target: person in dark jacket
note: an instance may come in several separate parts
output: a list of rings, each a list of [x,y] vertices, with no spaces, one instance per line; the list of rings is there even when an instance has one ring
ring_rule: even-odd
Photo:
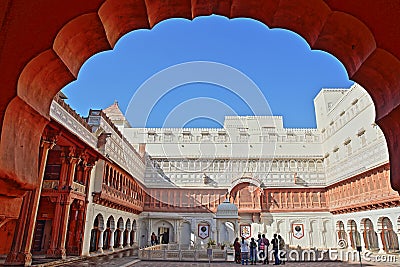
[[[274,265],[278,265],[280,264],[279,255],[279,240],[277,238],[277,234],[274,234],[274,236],[271,242],[274,254],[274,263],[275,261]]]
[[[285,250],[284,252],[285,244],[284,240],[279,234],[278,236],[278,243],[279,241],[278,245],[280,253],[279,257],[280,259],[280,264],[285,264],[284,257],[285,259]]]
[[[257,259],[257,244],[254,238],[252,236],[250,244],[250,261],[251,265],[257,264],[256,263]]]

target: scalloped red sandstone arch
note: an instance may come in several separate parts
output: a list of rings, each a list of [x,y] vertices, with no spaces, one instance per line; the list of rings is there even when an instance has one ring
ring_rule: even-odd
[[[217,1],[187,0],[168,0],[164,1],[146,0],[101,0],[83,1],[77,0],[55,3],[51,0],[26,1],[22,4],[9,0],[0,4],[0,18],[3,22],[0,40],[1,61],[2,71],[0,75],[4,88],[0,92],[0,119],[1,123],[0,158],[0,186],[0,195],[21,195],[24,190],[36,187],[37,166],[40,134],[47,122],[49,107],[52,98],[62,87],[75,79],[83,63],[94,54],[112,48],[121,36],[135,29],[150,28],[162,20],[175,17],[191,19],[197,16],[216,14],[231,18],[242,17],[257,19],[271,28],[278,27],[294,31],[303,37],[312,48],[326,51],[336,56],[345,66],[350,78],[362,85],[370,94],[375,102],[377,113],[376,120],[384,132],[388,142],[391,165],[391,177],[392,185],[396,190],[400,190],[400,170],[398,146],[400,129],[400,48],[390,42],[393,37],[400,42],[400,30],[394,30],[389,26],[398,20],[400,13],[400,1],[383,0],[378,2],[373,0],[348,1],[328,0],[221,0]]]

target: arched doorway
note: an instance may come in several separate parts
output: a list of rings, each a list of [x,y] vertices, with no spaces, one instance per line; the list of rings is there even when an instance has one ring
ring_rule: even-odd
[[[338,242],[337,242],[339,247],[343,248],[347,247],[348,243],[347,243],[348,241],[346,232],[344,224],[342,221],[338,221],[336,224],[337,234]],[[340,243],[342,239],[343,240],[346,241],[341,243]]]
[[[361,238],[360,234],[357,229],[357,225],[355,221],[353,220],[349,220],[348,223],[348,227],[350,239],[350,246],[354,249],[358,248],[357,247],[357,246],[361,246]]]
[[[93,227],[91,231],[90,243],[90,247],[89,252],[94,252],[99,250],[99,242],[102,230],[103,232],[104,230],[104,220],[102,215],[100,214],[98,214],[95,218],[94,222],[93,223]]]
[[[236,232],[235,225],[233,222],[229,221],[225,221],[220,224],[219,241],[221,244],[226,243],[233,243],[233,242],[236,237]]]
[[[115,222],[113,216],[110,216],[107,221],[106,228],[103,235],[103,248],[106,249],[112,249],[114,245],[114,240]]]
[[[255,212],[257,213],[261,211],[261,207],[262,201],[261,197],[262,195],[262,189],[260,188],[261,182],[256,179],[242,177],[234,182],[232,187],[230,191],[230,201],[236,205],[239,209],[239,213],[242,212],[252,213]]]
[[[130,245],[132,246],[136,241],[136,235],[137,227],[136,220],[133,220],[132,225],[132,230],[130,232]]]
[[[381,227],[381,232],[380,236],[383,244],[383,249],[387,252],[394,252],[399,250],[399,243],[398,238],[396,234],[393,229],[393,226],[391,221],[388,217],[384,217],[379,219],[378,223]]]
[[[114,248],[117,248],[122,247],[123,236],[124,228],[124,222],[121,216],[118,220],[117,225],[117,229],[115,230],[114,237]]]
[[[123,237],[124,238],[123,241],[123,245],[124,247],[128,245],[130,245],[130,238],[131,226],[131,222],[129,218],[128,218],[126,222],[125,229]]]
[[[174,237],[175,239],[174,232],[175,232],[174,229],[173,225],[169,222],[164,220],[161,220],[155,224],[155,230],[157,231],[154,231],[157,235],[160,244],[169,244],[170,242],[174,242]]]
[[[373,224],[371,220],[368,218],[361,220],[361,226],[363,233],[363,237],[365,245],[365,248],[368,250],[375,250],[379,249],[378,242],[378,238],[377,234],[374,230]]]

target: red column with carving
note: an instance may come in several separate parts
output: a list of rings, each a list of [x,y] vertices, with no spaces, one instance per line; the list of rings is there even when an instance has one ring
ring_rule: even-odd
[[[57,136],[52,130],[46,133],[42,138],[40,153],[40,157],[38,179],[38,187],[31,191],[26,192],[24,196],[19,217],[14,234],[13,242],[10,253],[7,256],[5,263],[7,265],[23,265],[27,266],[31,264],[32,260],[31,249],[38,208],[45,169],[48,153],[48,151],[54,147]]]

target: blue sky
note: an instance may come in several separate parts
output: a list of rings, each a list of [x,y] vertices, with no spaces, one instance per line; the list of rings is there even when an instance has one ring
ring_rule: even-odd
[[[103,109],[117,101],[123,113],[129,110],[127,117],[133,127],[216,127],[222,124],[224,115],[280,115],[284,117],[284,126],[291,128],[303,128],[316,127],[313,100],[321,88],[347,88],[352,85],[342,64],[330,54],[317,50],[311,51],[307,43],[298,35],[285,29],[270,29],[257,21],[243,18],[230,20],[224,17],[214,16],[200,17],[191,21],[183,19],[172,19],[159,23],[151,30],[136,30],[121,38],[113,50],[103,52],[93,56],[83,65],[76,80],[63,89],[68,98],[67,102],[82,116],[87,116],[89,109]],[[208,70],[191,69],[189,64],[197,61],[214,63]],[[258,100],[266,102],[269,108],[255,104]],[[223,66],[222,72],[215,71],[212,66]],[[181,83],[182,75],[189,80]],[[162,76],[157,83],[152,81]],[[164,91],[165,95],[158,95],[160,91]],[[260,92],[265,99],[261,100]],[[221,82],[216,81],[221,76]]]

